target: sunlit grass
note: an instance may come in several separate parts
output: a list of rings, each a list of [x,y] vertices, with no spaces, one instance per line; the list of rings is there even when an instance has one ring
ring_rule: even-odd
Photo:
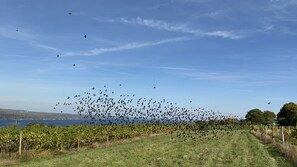
[[[267,147],[259,142],[256,138],[246,131],[239,131],[230,136],[226,135],[212,140],[201,140],[195,141],[191,140],[185,141],[175,138],[170,140],[170,136],[162,135],[146,139],[142,139],[123,144],[114,145],[107,147],[90,150],[84,152],[45,159],[38,160],[22,163],[19,166],[69,166],[135,166],[207,166],[232,166],[236,167],[241,166],[257,166],[261,167],[266,166],[272,167],[277,166],[294,166],[289,162],[275,150]]]

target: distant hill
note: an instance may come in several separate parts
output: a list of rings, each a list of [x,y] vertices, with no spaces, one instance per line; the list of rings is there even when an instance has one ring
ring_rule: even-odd
[[[20,119],[30,119],[34,120],[47,119],[80,119],[82,118],[78,115],[74,114],[69,114],[53,113],[37,112],[33,112],[22,110],[4,109],[0,109],[0,120]]]

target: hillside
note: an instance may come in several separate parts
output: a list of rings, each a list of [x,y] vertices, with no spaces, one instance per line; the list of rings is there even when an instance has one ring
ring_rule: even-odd
[[[28,167],[39,166],[57,166],[61,167],[72,166],[90,167],[101,166],[157,166],[220,166],[233,167],[244,166],[248,167],[252,166],[287,167],[295,166],[286,160],[281,154],[274,149],[262,144],[252,135],[247,131],[233,133],[235,134],[231,136],[225,136],[212,140],[192,141],[194,140],[183,141],[176,138],[171,141],[170,136],[162,135],[144,139],[142,139],[123,144],[114,144],[105,147],[72,154],[58,156],[51,158],[30,161],[18,164],[17,166],[24,166]]]
[[[74,114],[67,114],[55,113],[37,112],[33,112],[22,110],[4,109],[0,109],[0,120],[18,119],[32,119],[36,120],[41,119],[78,119],[80,118],[78,115]]]

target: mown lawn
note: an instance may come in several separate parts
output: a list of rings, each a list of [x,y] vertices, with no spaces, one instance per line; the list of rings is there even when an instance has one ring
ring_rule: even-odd
[[[171,141],[170,136],[162,135],[130,142],[130,143],[114,145],[103,148],[99,148],[82,152],[45,159],[35,160],[19,164],[18,166],[35,167],[61,167],[65,166],[78,167],[90,167],[125,166],[129,167],[134,166],[140,167],[151,166],[166,166],[170,167],[175,166],[213,166],[217,167],[221,166],[232,167],[249,166],[270,167],[281,166],[279,167],[295,166],[288,161],[274,149],[262,144],[253,136],[247,131],[239,131],[230,136],[223,136],[213,140],[191,141],[183,141],[176,138]]]

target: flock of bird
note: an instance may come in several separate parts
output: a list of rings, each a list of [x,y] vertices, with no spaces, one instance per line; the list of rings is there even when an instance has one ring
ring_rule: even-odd
[[[87,119],[89,119],[91,124],[107,124],[111,125],[115,124],[119,124],[123,125],[139,123],[154,124],[174,124],[174,132],[178,138],[191,139],[195,140],[204,136],[208,136],[208,138],[214,138],[221,134],[225,133],[230,134],[230,130],[232,130],[232,126],[220,126],[216,124],[210,124],[207,122],[214,120],[217,122],[230,118],[239,120],[238,116],[228,115],[224,115],[220,113],[217,113],[211,110],[210,111],[200,107],[196,108],[190,107],[192,108],[181,107],[174,103],[170,102],[165,99],[159,100],[155,100],[151,98],[138,98],[133,94],[123,94],[116,96],[115,91],[108,91],[107,86],[98,90],[94,87],[89,91],[82,94],[77,94],[72,97],[68,96],[66,102],[58,102],[54,107],[55,111],[61,106],[72,107],[73,110]],[[88,35],[84,34],[82,37],[86,39]],[[60,53],[55,56],[60,59]],[[70,11],[67,15],[73,15]],[[75,67],[76,63],[73,63],[73,67]],[[152,89],[156,89],[155,84]],[[191,99],[188,103],[192,103]],[[63,109],[59,112],[63,113]],[[16,29],[17,32],[21,30]],[[122,84],[118,85],[122,87]],[[170,132],[172,135],[173,131]]]
[[[239,117],[230,114],[226,115],[211,110],[209,111],[204,108],[200,107],[195,108],[193,107],[188,108],[179,106],[175,103],[169,101],[165,99],[157,100],[150,98],[137,97],[135,94],[121,94],[117,95],[114,91],[109,91],[105,84],[102,89],[91,88],[90,91],[83,92],[82,94],[77,94],[73,96],[68,96],[65,102],[59,102],[55,104],[54,109],[57,110],[60,108],[70,107],[69,108],[80,115],[92,124],[115,125],[115,124],[126,125],[139,123],[150,124],[161,124],[166,125],[170,124],[173,125],[174,129],[171,134],[175,133],[177,137],[185,139],[191,139],[195,140],[204,136],[206,136],[211,139],[217,137],[221,134],[231,134],[232,126],[221,126],[219,122],[230,118],[239,120]],[[216,124],[211,124],[207,122],[216,120]],[[153,89],[157,88],[154,84]],[[188,103],[192,103],[191,99]],[[118,85],[122,87],[122,84]],[[60,112],[63,113],[62,109]]]

